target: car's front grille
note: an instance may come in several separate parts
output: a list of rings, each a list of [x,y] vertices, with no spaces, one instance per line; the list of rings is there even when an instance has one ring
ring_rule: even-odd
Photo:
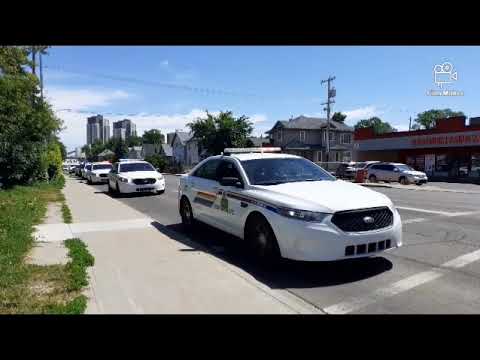
[[[144,179],[135,179],[134,178],[133,183],[137,185],[154,184],[156,181],[156,179],[152,178],[146,178]]]
[[[109,175],[105,174],[101,174],[98,176],[102,177],[106,177]]]
[[[393,214],[388,207],[377,207],[379,208],[374,208],[355,210],[342,211],[334,214],[331,221],[340,229],[346,232],[360,232],[381,229],[393,225]]]

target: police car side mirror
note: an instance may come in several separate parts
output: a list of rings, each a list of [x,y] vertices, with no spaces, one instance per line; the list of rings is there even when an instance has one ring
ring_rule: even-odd
[[[235,177],[224,177],[220,179],[220,185],[225,186],[233,186],[237,187],[242,188],[243,186],[240,180],[241,179],[239,179]]]

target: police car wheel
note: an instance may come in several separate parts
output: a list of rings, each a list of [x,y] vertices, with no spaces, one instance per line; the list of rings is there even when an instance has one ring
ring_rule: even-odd
[[[369,179],[369,182],[374,183],[378,182],[377,181],[377,179],[375,175],[370,175],[368,179]]]
[[[263,261],[270,263],[274,262],[280,258],[280,253],[277,241],[272,229],[266,220],[259,216],[249,222],[247,232],[247,238],[248,244],[253,256]]]
[[[194,223],[194,219],[192,209],[190,203],[187,198],[182,198],[181,201],[180,208],[180,212],[182,223],[183,226],[188,230],[189,230],[193,227]]]

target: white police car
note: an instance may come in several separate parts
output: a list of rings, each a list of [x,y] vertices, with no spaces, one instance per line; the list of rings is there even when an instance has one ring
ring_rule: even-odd
[[[390,199],[384,195],[361,186],[337,179],[315,164],[304,158],[285,154],[275,154],[280,148],[253,148],[247,149],[226,149],[223,155],[210,157],[200,163],[186,175],[181,176],[179,187],[179,210],[184,227],[191,228],[197,219],[247,241],[250,248],[258,257],[268,260],[278,257],[308,261],[326,261],[371,256],[402,245],[402,226],[400,216]]]
[[[162,174],[157,171],[151,164],[145,161],[135,160],[130,160],[128,161],[121,161],[113,164],[113,169],[109,172],[108,181],[108,188],[109,192],[117,193],[133,193],[144,192],[163,193],[165,190],[165,179]]]
[[[90,184],[100,183],[104,183],[108,182],[108,175],[109,173],[112,169],[113,168],[111,163],[107,162],[95,162],[91,164],[91,169],[86,173],[87,181]]]

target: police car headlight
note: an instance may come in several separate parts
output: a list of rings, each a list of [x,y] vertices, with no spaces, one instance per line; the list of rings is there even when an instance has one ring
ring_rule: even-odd
[[[120,177],[119,176],[119,180],[122,182],[128,183],[129,181],[129,179],[128,178]]]
[[[282,208],[279,212],[281,215],[290,218],[311,222],[322,222],[329,214],[325,213],[315,212],[300,210],[284,208]]]

